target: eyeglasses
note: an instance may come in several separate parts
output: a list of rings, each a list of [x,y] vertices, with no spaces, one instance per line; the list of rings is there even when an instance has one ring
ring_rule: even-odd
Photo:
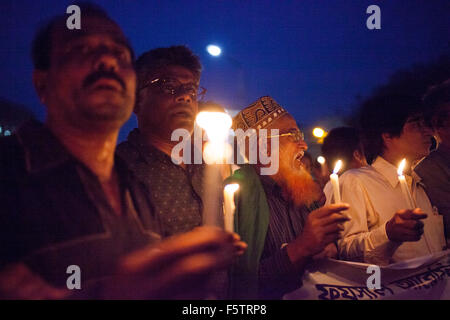
[[[429,129],[432,127],[431,123],[426,118],[419,116],[420,117],[416,117],[408,119],[405,124],[409,124],[410,127],[415,130],[421,131]]]
[[[139,89],[139,91],[149,86],[154,86],[158,88],[162,92],[166,94],[175,96],[182,94],[186,94],[190,95],[194,99],[200,98],[197,100],[203,100],[207,90],[202,87],[198,88],[198,86],[193,83],[182,84],[181,82],[176,79],[170,78],[155,78],[157,79],[149,80],[145,81]]]
[[[298,130],[291,130],[290,132],[277,135],[272,135],[267,137],[269,138],[276,137],[282,137],[287,136],[291,137],[291,138],[293,142],[297,142],[304,141],[304,134],[302,131]]]

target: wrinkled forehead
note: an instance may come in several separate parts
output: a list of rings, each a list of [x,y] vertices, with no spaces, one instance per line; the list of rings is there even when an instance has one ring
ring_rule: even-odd
[[[131,47],[127,39],[118,25],[112,20],[103,17],[87,16],[85,17],[81,16],[81,29],[75,29],[71,30],[67,28],[65,19],[62,19],[56,22],[52,30],[52,49],[61,48],[73,41],[93,35],[101,35],[113,40],[114,42],[128,47],[131,53]]]
[[[299,128],[295,120],[291,115],[286,113],[287,114],[284,114],[275,121],[274,121],[269,125],[266,127],[269,129],[279,129],[281,133],[282,132],[288,131],[294,129],[299,130]]]

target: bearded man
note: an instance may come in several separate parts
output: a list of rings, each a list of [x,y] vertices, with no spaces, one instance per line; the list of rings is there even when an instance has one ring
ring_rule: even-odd
[[[301,284],[301,274],[313,257],[336,255],[336,249],[334,242],[339,238],[339,231],[343,229],[340,224],[348,219],[340,212],[348,208],[347,204],[331,205],[320,208],[322,192],[309,173],[303,166],[301,160],[307,148],[303,135],[292,116],[270,97],[262,97],[236,115],[233,121],[233,129],[254,130],[260,147],[260,157],[256,164],[245,165],[235,172],[229,181],[237,182],[240,186],[236,199],[235,231],[249,244],[248,252],[240,258],[233,271],[232,294],[234,298],[250,298],[279,299],[286,293],[298,288]],[[264,175],[264,170],[269,164],[262,164],[261,157],[264,135],[262,129],[268,129],[267,154],[278,163],[278,171],[270,175]],[[279,150],[275,146],[274,137],[279,139]],[[278,129],[278,134],[272,135],[272,129]]]

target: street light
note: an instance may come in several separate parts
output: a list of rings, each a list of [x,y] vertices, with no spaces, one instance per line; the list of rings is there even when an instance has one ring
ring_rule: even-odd
[[[322,128],[318,127],[317,127],[313,129],[313,135],[317,138],[323,138],[325,134],[325,132]]]
[[[215,57],[219,56],[220,55],[222,51],[220,47],[216,45],[208,45],[206,49],[209,54]]]

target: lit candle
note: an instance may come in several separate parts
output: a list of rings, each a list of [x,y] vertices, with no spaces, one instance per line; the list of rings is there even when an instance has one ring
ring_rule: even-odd
[[[406,159],[403,159],[400,163],[397,171],[398,175],[399,182],[402,190],[403,195],[406,200],[408,205],[408,209],[414,209],[415,206],[408,186],[404,174],[403,176],[403,171],[406,164]]]
[[[239,188],[239,184],[229,184],[225,186],[224,191],[224,222],[225,230],[229,232],[234,232],[234,217],[235,211],[234,194]]]
[[[224,157],[226,153],[226,142],[232,122],[231,118],[228,114],[221,112],[200,112],[196,118],[196,123],[206,132],[209,141],[205,147],[203,154],[205,162],[208,164],[205,171],[204,182],[204,197],[205,201],[203,204],[203,225],[218,225],[220,222],[220,194],[221,190],[222,180],[219,163],[224,163]]]
[[[341,168],[342,164],[342,160],[338,160],[336,164],[332,174],[330,176],[330,180],[332,184],[334,197],[334,203],[341,203],[341,198],[340,193],[339,182],[338,173]]]

